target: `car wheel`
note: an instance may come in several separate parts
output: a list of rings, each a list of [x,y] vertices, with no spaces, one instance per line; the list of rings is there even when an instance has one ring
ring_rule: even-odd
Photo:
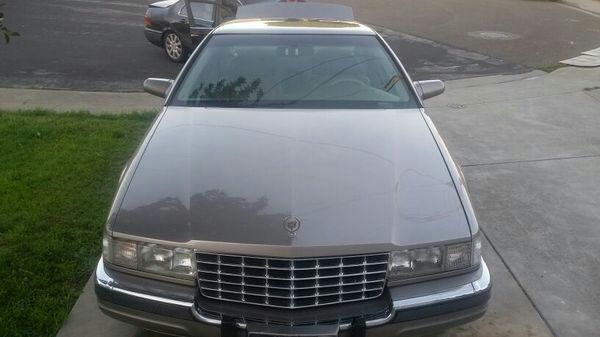
[[[163,46],[166,53],[170,60],[174,62],[180,63],[184,61],[186,56],[185,49],[182,42],[180,38],[176,33],[172,32],[167,32],[164,37],[163,42]]]

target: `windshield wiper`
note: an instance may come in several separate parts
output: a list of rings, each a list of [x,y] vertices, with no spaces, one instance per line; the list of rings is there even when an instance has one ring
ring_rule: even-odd
[[[389,92],[395,85],[397,83],[401,80],[401,77],[398,75],[393,75],[388,81],[384,87],[383,90],[387,92]]]
[[[259,100],[245,106],[250,107],[269,107],[271,108],[286,107],[297,104],[297,102],[293,100],[286,101],[272,102],[264,102]]]

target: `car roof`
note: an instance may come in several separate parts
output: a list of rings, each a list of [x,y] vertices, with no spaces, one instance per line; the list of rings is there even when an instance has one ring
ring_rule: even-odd
[[[267,3],[259,3],[251,5],[242,6],[237,9],[236,19],[267,19],[271,18],[304,19],[320,19],[335,20],[354,21],[353,9],[349,6],[325,3],[307,3],[303,2],[281,3]]]
[[[356,35],[376,35],[375,31],[369,27],[354,21],[326,20],[314,19],[249,19],[247,20],[233,20],[222,24],[214,30],[213,34],[328,34],[335,35],[339,34]]]

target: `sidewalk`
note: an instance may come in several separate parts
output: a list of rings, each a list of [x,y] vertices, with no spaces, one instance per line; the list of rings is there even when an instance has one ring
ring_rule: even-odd
[[[584,69],[566,67],[549,74],[534,72],[528,74],[467,79],[448,82],[446,93],[427,102],[427,111],[436,124],[455,159],[461,166],[468,181],[472,199],[485,235],[484,254],[492,272],[494,287],[489,310],[482,320],[445,332],[442,336],[518,337],[523,336],[593,336],[600,328],[597,315],[600,310],[600,276],[597,272],[600,259],[596,254],[600,249],[600,210],[598,203],[600,194],[600,68]],[[95,111],[120,111],[143,110],[160,105],[160,100],[146,94],[135,93],[127,94],[55,92],[20,93],[18,106],[31,107],[32,102],[40,105],[45,97],[54,96],[51,107],[63,110],[80,109]],[[93,284],[89,281],[58,336],[120,336],[157,336],[101,315],[95,303]],[[0,89],[0,109],[5,108],[11,89]],[[37,100],[26,101],[21,98],[34,96]],[[63,95],[69,98],[59,103]],[[97,105],[103,109],[90,109]]]
[[[0,110],[28,110],[40,108],[62,112],[73,111],[88,111],[91,113],[117,113],[137,111],[152,111],[159,110],[162,106],[163,99],[151,95],[146,93],[137,92],[133,93],[99,92],[72,91],[64,90],[44,90],[0,88]]]
[[[582,10],[595,14],[600,15],[600,0],[563,0],[564,3],[570,6],[582,9]]]

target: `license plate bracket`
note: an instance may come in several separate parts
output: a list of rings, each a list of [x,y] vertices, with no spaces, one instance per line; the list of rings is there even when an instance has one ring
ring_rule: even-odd
[[[253,324],[251,323],[247,325],[247,337],[337,337],[339,332],[339,325],[336,324],[328,325],[292,326],[276,325],[271,325]]]

